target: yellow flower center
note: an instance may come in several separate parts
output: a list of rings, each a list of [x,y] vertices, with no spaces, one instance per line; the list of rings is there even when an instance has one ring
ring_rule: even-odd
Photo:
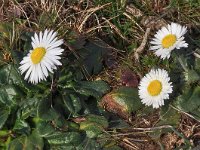
[[[34,49],[31,54],[31,59],[33,63],[33,64],[37,64],[41,62],[42,59],[46,53],[46,49],[42,47],[38,47]]]
[[[171,34],[169,34],[165,36],[162,40],[162,44],[163,48],[168,48],[174,45],[177,39],[175,35]]]
[[[160,81],[156,80],[154,80],[149,83],[151,84],[149,84],[147,89],[149,93],[151,96],[155,96],[159,95],[162,89],[162,85]]]

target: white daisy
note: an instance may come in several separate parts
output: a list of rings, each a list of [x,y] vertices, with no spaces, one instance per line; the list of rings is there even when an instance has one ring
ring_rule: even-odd
[[[172,93],[172,87],[169,76],[168,75],[167,71],[160,69],[155,70],[153,69],[141,79],[139,86],[139,96],[141,99],[142,103],[147,105],[148,106],[152,105],[154,109],[155,108],[160,108],[158,107],[164,105],[164,101],[165,99],[169,99],[169,94]]]
[[[188,45],[184,40],[184,39],[183,35],[187,32],[187,28],[185,26],[181,26],[181,25],[175,23],[171,23],[171,25],[167,24],[169,25],[167,27],[163,27],[158,31],[157,32],[151,42],[149,42],[153,45],[150,48],[150,50],[154,50],[156,55],[161,57],[162,59],[169,58],[170,56],[171,51],[175,49],[179,49],[182,47],[188,47]]]
[[[22,74],[26,72],[25,77],[24,79],[34,84],[36,84],[42,80],[46,80],[46,79],[49,74],[49,72],[53,73],[53,69],[56,69],[56,65],[62,65],[60,61],[58,61],[62,58],[60,56],[64,50],[59,46],[64,43],[62,39],[58,40],[57,36],[57,32],[45,30],[44,33],[41,32],[38,34],[35,33],[33,37],[31,37],[33,50],[30,50],[30,51],[27,56],[26,55],[20,63],[21,65],[19,68]]]

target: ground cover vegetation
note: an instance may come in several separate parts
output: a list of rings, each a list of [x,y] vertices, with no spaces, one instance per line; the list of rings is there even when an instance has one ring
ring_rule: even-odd
[[[200,0],[70,0],[0,0],[0,149],[19,150],[43,150],[59,150],[63,149],[72,150],[119,150],[123,149],[132,150],[158,150],[163,149],[170,150],[174,149],[195,150],[200,149],[200,23]]]

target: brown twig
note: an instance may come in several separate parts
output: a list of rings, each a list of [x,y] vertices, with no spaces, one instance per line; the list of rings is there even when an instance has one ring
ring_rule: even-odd
[[[147,42],[148,36],[150,32],[151,28],[147,28],[144,36],[141,44],[134,52],[134,55],[130,55],[131,59],[133,59],[133,58],[137,61],[139,61],[139,54],[141,54],[143,52]]]
[[[158,130],[162,129],[173,128],[173,126],[169,125],[164,125],[162,126],[155,127],[147,128],[132,128],[133,130],[146,131]]]
[[[128,144],[128,146],[134,150],[139,150],[139,149],[136,145],[131,142],[126,138],[124,138],[123,141],[124,143]]]
[[[135,131],[127,133],[120,133],[111,135],[114,137],[119,136],[126,136],[135,135],[148,133],[153,132],[148,130],[146,131]]]
[[[200,58],[200,54],[199,54],[195,52],[193,54],[195,57]]]

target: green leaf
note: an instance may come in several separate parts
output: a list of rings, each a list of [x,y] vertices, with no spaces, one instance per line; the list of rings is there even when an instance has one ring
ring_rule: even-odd
[[[46,98],[42,100],[41,100],[38,107],[37,111],[38,115],[38,117],[44,120],[49,121],[53,120],[59,117],[59,115],[52,106],[50,98],[48,98],[50,99]]]
[[[107,119],[103,116],[93,115],[95,114],[89,114],[91,115],[87,115],[86,118],[87,121],[96,123],[103,127],[103,128],[107,128],[108,127],[108,123]]]
[[[165,106],[163,107],[162,108],[160,114],[160,119],[158,123],[157,122],[156,126],[166,125],[170,125],[176,127],[178,126],[180,120],[181,114],[176,110],[171,107]]]
[[[105,108],[109,111],[117,114],[124,118],[125,118],[129,117],[130,113],[139,110],[142,106],[142,104],[140,99],[138,95],[138,89],[134,88],[126,87],[122,87],[109,93],[105,96],[103,98],[100,103],[101,106]]]
[[[30,136],[28,137],[28,141],[29,141],[28,145],[32,145],[33,149],[35,150],[35,149],[39,150],[43,150],[44,144],[43,140],[39,135],[37,130],[34,130]]]
[[[94,139],[92,139],[87,137],[80,143],[81,144],[77,146],[76,149],[79,150],[84,150],[82,149],[89,150],[102,150],[102,148],[99,143],[100,142],[98,142]]]
[[[10,130],[0,130],[0,137],[6,136],[10,134],[9,131]]]
[[[200,81],[200,75],[194,70],[191,69],[189,70],[188,71],[184,73],[185,77],[185,79],[189,84],[192,83]]]
[[[7,150],[11,141],[11,137],[9,134],[8,136],[2,137],[0,140],[0,149],[5,150]]]
[[[10,114],[10,110],[9,107],[5,106],[0,106],[0,130],[2,128],[8,118],[9,114]]]
[[[98,99],[110,89],[110,88],[106,82],[102,81],[92,81],[94,82],[86,81],[81,81],[77,82],[74,82],[73,86],[67,87],[64,88],[64,92],[59,94],[61,95],[60,97],[62,98],[57,98],[62,100],[64,105],[63,106],[66,112],[66,114],[70,114],[71,115],[76,116],[82,112],[83,111],[85,111],[85,114],[89,112],[96,111],[96,112],[98,111],[97,104],[97,100],[94,98],[98,98]],[[91,98],[89,100],[88,97],[89,97]],[[91,109],[89,108],[91,105]],[[87,99],[87,101],[83,101],[86,100]],[[93,96],[91,97],[89,96]]]
[[[47,137],[52,134],[54,134],[52,133],[56,131],[52,125],[51,126],[50,122],[48,122],[40,120],[40,121],[36,123],[37,128],[38,132],[38,134],[42,137]]]
[[[13,140],[9,145],[9,146],[8,150],[34,150],[38,149],[36,150],[43,150],[44,142],[43,144],[43,139],[39,136],[37,131],[35,129],[30,136],[27,136],[23,135]]]
[[[86,118],[86,120],[80,123],[80,130],[82,130],[86,131],[86,133],[89,138],[92,138],[96,137],[104,131],[104,129],[108,127],[108,122],[106,118],[102,116],[93,115],[90,115],[86,116],[85,120]]]
[[[78,115],[76,114],[81,110],[82,106],[81,105],[81,101],[79,97],[74,93],[75,94],[64,93],[63,96],[62,95],[64,105],[70,112],[71,113],[74,115]]]
[[[2,33],[2,35],[4,38],[8,38],[9,39],[10,38],[10,34],[11,34],[13,29],[11,28],[13,27],[11,23],[9,23],[1,22],[0,25],[0,33]]]
[[[111,146],[103,148],[103,150],[124,150],[122,148],[116,145],[112,145],[114,146]]]
[[[64,93],[62,96],[62,98],[65,108],[66,109],[72,114],[76,114],[75,107],[74,108],[72,100],[68,94]]]
[[[74,94],[70,94],[70,97],[71,99],[75,110],[73,111],[76,113],[78,113],[81,109],[82,108],[80,98]]]
[[[21,76],[19,74],[16,68],[12,65],[3,65],[5,66],[1,66],[0,69],[0,84],[21,84],[22,82]]]
[[[50,149],[53,150],[75,150],[76,146],[64,145],[51,145]]]
[[[200,94],[200,86],[198,86],[194,88],[191,88],[185,91],[184,94],[178,97],[177,100],[176,105],[177,103],[176,107],[177,106],[183,110],[187,111],[188,112],[192,112],[200,106],[200,100],[199,102]]]
[[[0,103],[10,106],[15,103],[14,99],[17,94],[19,94],[19,90],[17,88],[16,89],[14,85],[5,85],[7,86],[2,86],[0,89]]]
[[[88,96],[93,96],[97,98],[100,98],[110,90],[110,89],[109,85],[105,82],[100,80],[96,81],[83,81],[79,82],[79,84],[76,90],[78,92],[81,94]]]
[[[70,87],[70,84],[72,81],[74,77],[74,76],[71,70],[70,71],[71,67],[70,69],[68,65],[67,67],[63,67],[63,68],[59,73],[60,77],[59,75],[58,83],[61,84],[69,84]]]
[[[82,130],[86,131],[87,136],[90,138],[94,138],[98,136],[98,135],[102,133],[103,129],[103,127],[96,123],[88,121],[83,121],[85,122],[81,122],[80,125],[80,130]]]
[[[67,145],[71,146],[78,145],[80,144],[82,140],[82,135],[81,137],[80,133],[76,132],[64,132],[66,133],[60,132],[54,132],[54,133],[46,137],[46,140],[47,138],[49,144],[52,145]]]
[[[12,85],[7,85],[5,86],[1,86],[0,91],[0,128],[2,128],[2,127],[6,121],[12,109],[12,106],[15,106],[16,103],[14,97],[18,94],[18,90]],[[11,119],[9,123],[12,122],[12,119]]]
[[[31,130],[31,129],[28,123],[23,120],[17,119],[13,128],[14,131],[19,133],[22,134],[29,134]]]
[[[87,42],[84,46],[84,50],[79,51],[79,53],[83,59],[80,63],[81,67],[83,65],[86,71],[87,72],[85,73],[90,75],[99,73],[102,70],[103,66],[103,60],[108,52],[110,51],[110,47],[103,41],[99,39],[95,39],[97,40],[91,40],[87,41]]]
[[[11,142],[9,145],[8,150],[23,150],[21,149],[27,150],[27,148],[25,146],[27,145],[26,141],[27,143],[27,138],[24,134],[23,136],[21,136],[17,138],[12,141]]]
[[[31,37],[35,35],[34,34],[33,32],[29,32],[23,31],[20,37],[20,39],[24,41],[23,48],[25,54],[27,54],[32,48],[31,41],[32,43]]]
[[[123,119],[122,119],[115,115],[114,117],[113,115],[109,122],[109,128],[114,128],[112,129],[121,128],[127,128],[131,126]]]
[[[157,122],[155,126],[170,125],[173,127],[174,127],[174,129],[178,127],[181,117],[181,114],[176,110],[171,107],[170,107],[167,105],[166,105],[161,108],[159,121]],[[149,135],[153,138],[155,139],[159,139],[162,134],[165,133],[169,132],[173,132],[172,128],[168,127],[170,128],[166,128],[155,130],[155,131],[148,134]]]
[[[199,73],[200,71],[200,58],[196,58],[195,61],[195,71],[196,69]]]
[[[28,98],[23,101],[20,106],[20,110],[19,111],[21,112],[21,116],[19,116],[23,119],[26,119],[31,116],[32,117],[37,115],[37,108],[39,104],[40,100],[38,98],[34,97],[35,98]]]
[[[199,120],[200,118],[200,100],[199,102],[200,96],[200,86],[198,86],[194,88],[189,88],[184,91],[183,95],[180,95],[175,102],[175,106],[176,106],[180,109],[193,115],[193,116],[198,118]]]
[[[138,95],[138,89],[135,88],[123,87],[121,88],[120,88],[111,94],[113,98],[116,102],[122,106],[123,106],[123,108],[129,112],[133,112],[136,111],[142,107],[142,104],[140,99]]]

